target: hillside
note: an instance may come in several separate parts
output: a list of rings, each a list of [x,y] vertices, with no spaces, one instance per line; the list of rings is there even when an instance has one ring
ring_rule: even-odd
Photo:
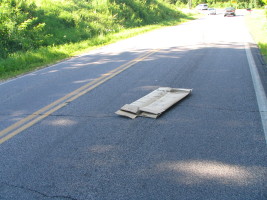
[[[167,25],[174,25],[192,18],[178,11],[173,4],[167,3],[171,0],[0,0],[0,80],[10,78],[51,64],[97,47],[130,37],[157,28]]]
[[[169,4],[161,0],[34,0],[2,0],[0,3],[0,34],[1,38],[0,43],[0,58],[6,58],[11,54],[18,51],[27,51],[45,46],[58,45],[69,43],[74,43],[101,35],[106,35],[110,33],[118,32],[126,28],[142,26],[149,24],[154,24],[162,21],[180,17],[180,13]]]

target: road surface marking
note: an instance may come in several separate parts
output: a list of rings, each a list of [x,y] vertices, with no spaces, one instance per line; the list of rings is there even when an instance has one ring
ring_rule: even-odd
[[[267,100],[265,92],[260,78],[259,73],[256,66],[250,47],[248,43],[245,44],[246,53],[248,61],[251,74],[254,87],[256,95],[258,105],[262,123],[263,128],[265,136],[265,140],[267,144]]]
[[[98,78],[97,78],[93,81],[79,88],[63,97],[44,107],[25,118],[24,118],[8,127],[0,132],[0,144],[1,144],[6,141],[28,128],[32,126],[41,120],[45,118],[61,108],[65,106],[70,102],[74,101],[76,99],[92,90],[98,86],[109,80],[127,69],[131,67],[135,64],[145,59],[151,55],[159,51],[161,49],[156,49],[148,52],[143,55],[142,55],[137,58],[132,60],[127,63],[122,65],[107,73],[102,75]]]

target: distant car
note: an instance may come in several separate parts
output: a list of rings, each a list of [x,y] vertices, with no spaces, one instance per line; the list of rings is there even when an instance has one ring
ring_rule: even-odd
[[[208,8],[208,15],[216,15],[216,9],[212,8]]]
[[[208,5],[206,4],[199,4],[196,8],[196,9],[201,10],[207,10],[208,9]]]
[[[224,13],[224,17],[229,16],[236,16],[235,12],[235,8],[233,7],[229,7],[227,8],[226,8]]]

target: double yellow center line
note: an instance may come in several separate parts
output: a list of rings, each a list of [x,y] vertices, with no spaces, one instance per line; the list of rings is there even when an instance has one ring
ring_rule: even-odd
[[[151,55],[159,51],[159,49],[155,49],[150,51],[127,63],[122,65],[107,73],[103,75],[102,75],[91,82],[81,87],[61,98],[46,106],[42,108],[25,118],[24,118],[8,127],[0,132],[0,144],[1,144],[23,131],[28,128],[32,126],[41,120],[45,118],[74,100],[87,93],[103,83],[114,77],[127,69],[131,67],[135,64],[145,59]]]

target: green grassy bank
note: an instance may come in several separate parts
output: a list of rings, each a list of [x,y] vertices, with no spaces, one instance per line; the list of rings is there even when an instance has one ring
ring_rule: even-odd
[[[266,63],[267,63],[267,11],[263,9],[259,10],[254,10],[249,14],[246,17],[246,21],[250,31],[256,43],[257,43],[264,58]]]
[[[191,19],[188,15],[183,14],[165,0],[34,0],[1,0],[0,6],[0,79],[5,79],[19,75],[70,57],[91,49],[123,39],[151,30],[168,25],[173,25]]]

